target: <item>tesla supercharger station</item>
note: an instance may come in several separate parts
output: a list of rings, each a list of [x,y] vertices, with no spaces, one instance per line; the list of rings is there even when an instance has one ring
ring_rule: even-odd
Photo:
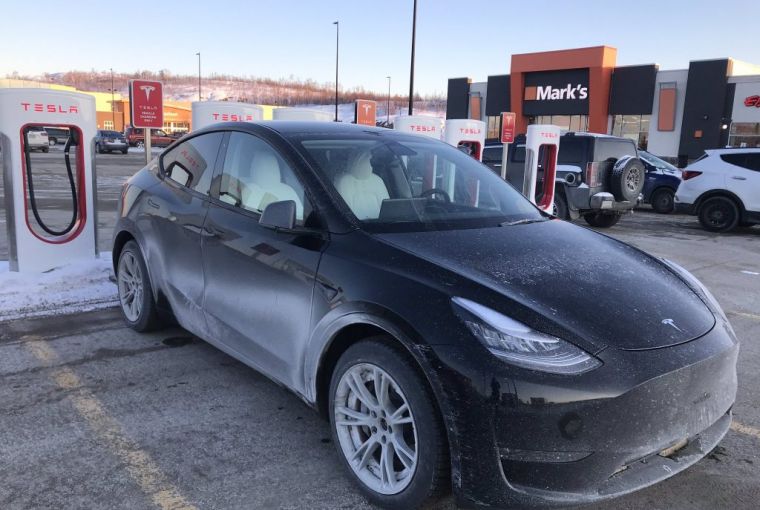
[[[272,113],[273,120],[315,121],[334,121],[334,114],[318,110],[314,110],[301,108],[294,108],[284,107],[282,108],[275,108]]]
[[[524,172],[512,168],[507,173],[507,180],[540,208],[550,214],[553,210],[557,159],[560,139],[560,127],[552,125],[530,125],[527,130],[525,150],[526,148]]]
[[[23,89],[0,89],[0,141],[4,178],[6,221],[8,230],[10,270],[22,272],[43,272],[64,264],[97,258],[95,195],[96,186],[94,166],[94,138],[96,134],[96,109],[94,96],[79,93],[35,88]],[[70,135],[62,151],[52,150],[44,158],[31,151],[40,149],[29,144],[29,133],[44,127],[59,127],[69,130]],[[64,197],[61,202],[64,213],[43,208],[41,201],[44,195],[50,196],[51,192],[55,195]]]
[[[197,130],[219,122],[254,122],[263,120],[264,109],[260,106],[237,102],[215,101],[205,101],[199,102],[197,101],[192,103],[191,107],[192,111],[192,126],[193,130]]]
[[[443,122],[442,118],[416,115],[410,116],[400,116],[395,118],[394,123],[394,130],[406,133],[422,135],[441,140],[443,135]]]
[[[482,157],[485,140],[486,126],[484,122],[476,120],[466,119],[451,119],[446,121],[444,131],[444,141],[458,148],[466,149],[472,157],[480,161]]]

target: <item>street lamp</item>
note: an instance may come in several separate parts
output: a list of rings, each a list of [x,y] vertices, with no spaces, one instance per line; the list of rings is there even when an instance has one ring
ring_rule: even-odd
[[[411,116],[413,113],[414,82],[415,53],[416,26],[417,4],[417,0],[414,0],[413,11],[413,24],[411,48],[411,56],[410,79],[410,88],[409,97],[408,114]]]
[[[112,116],[112,120],[113,128],[115,131],[116,127],[115,120],[114,97],[114,79],[113,70],[114,69],[110,68],[111,80],[111,92],[112,98],[111,102]]]
[[[386,122],[389,127],[390,123],[389,121],[390,107],[391,86],[391,76],[387,76],[388,82],[387,108],[386,110],[387,114],[387,120]]]
[[[202,100],[201,91],[201,53],[197,51],[196,55],[198,56],[198,100],[200,101]]]
[[[333,23],[336,27],[336,52],[335,75],[335,116],[334,121],[338,123],[338,86],[339,54],[339,21],[334,21]]]

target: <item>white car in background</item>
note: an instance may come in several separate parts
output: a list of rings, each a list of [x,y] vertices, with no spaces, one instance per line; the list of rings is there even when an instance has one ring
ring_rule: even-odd
[[[760,223],[760,148],[748,149],[724,149],[706,150],[703,156],[682,171],[682,181],[677,190],[675,198],[675,211],[697,215],[703,228],[715,232],[724,232],[732,230],[737,226],[749,226]]]
[[[27,142],[30,150],[39,150],[43,152],[49,152],[49,138],[47,133],[42,127],[30,127],[27,133]]]

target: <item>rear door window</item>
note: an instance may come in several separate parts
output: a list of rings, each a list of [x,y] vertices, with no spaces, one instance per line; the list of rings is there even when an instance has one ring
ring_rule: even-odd
[[[215,132],[194,137],[174,147],[162,157],[162,169],[167,177],[181,185],[203,194],[208,194],[215,164],[223,136],[223,132]]]
[[[565,136],[560,138],[560,142],[558,156],[558,164],[571,165],[584,165],[588,159],[588,140],[583,139],[576,137]]]
[[[617,160],[627,155],[630,155],[636,157],[637,155],[636,147],[633,141],[616,139],[597,138],[595,145],[595,154],[594,161],[600,161]]]
[[[733,153],[729,154],[721,154],[720,157],[724,162],[750,170],[756,171],[760,171],[760,153]]]

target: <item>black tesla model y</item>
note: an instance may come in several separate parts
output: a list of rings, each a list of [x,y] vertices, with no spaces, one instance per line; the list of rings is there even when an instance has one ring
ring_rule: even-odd
[[[600,234],[544,214],[487,167],[442,142],[388,130],[339,123],[272,122],[219,124],[179,139],[124,185],[112,253],[124,318],[132,328],[143,332],[171,320],[288,388],[328,418],[341,462],[369,501],[387,508],[411,509],[453,490],[459,504],[486,507],[559,505],[597,501],[637,490],[676,474],[704,457],[728,431],[736,389],[737,338],[718,304],[705,287],[683,268]]]

